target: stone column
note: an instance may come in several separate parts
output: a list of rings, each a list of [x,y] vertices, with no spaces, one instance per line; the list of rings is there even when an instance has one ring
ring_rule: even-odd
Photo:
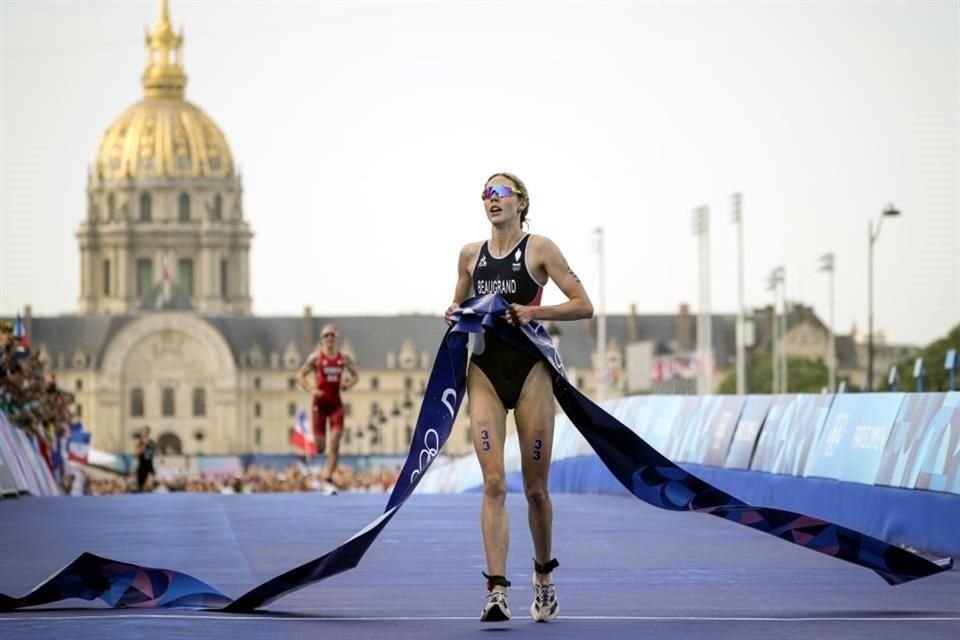
[[[125,312],[129,310],[134,297],[129,285],[129,272],[130,268],[129,263],[129,238],[122,240],[117,248],[115,264],[113,277],[116,282],[116,292],[121,304],[121,310]]]

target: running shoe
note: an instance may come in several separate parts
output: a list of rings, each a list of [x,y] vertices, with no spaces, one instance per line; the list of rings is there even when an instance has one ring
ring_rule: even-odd
[[[322,480],[320,484],[320,490],[323,495],[337,495],[339,489],[331,481],[327,480]]]
[[[555,587],[552,581],[548,584],[540,584],[537,580],[537,575],[535,572],[532,577],[532,581],[535,598],[530,608],[530,613],[533,620],[537,622],[548,622],[554,620],[557,616],[559,612],[559,607]]]
[[[506,597],[506,593],[502,591],[491,591],[487,598],[487,602],[481,614],[481,621],[486,622],[500,622],[510,620],[512,614],[509,608]]]

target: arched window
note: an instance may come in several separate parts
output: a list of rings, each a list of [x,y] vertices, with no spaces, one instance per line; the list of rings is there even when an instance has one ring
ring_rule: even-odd
[[[153,265],[151,260],[146,258],[142,258],[136,260],[136,273],[137,277],[136,284],[136,292],[137,296],[144,296],[150,289],[153,285]]]
[[[109,259],[103,261],[103,295],[109,296],[111,292],[111,264]]]
[[[205,389],[201,388],[195,388],[193,391],[192,401],[193,415],[195,417],[202,417],[206,415],[206,396]]]
[[[182,455],[182,446],[181,439],[175,434],[169,432],[165,432],[158,437],[157,442],[157,447],[162,455]]]
[[[220,264],[220,283],[221,297],[227,298],[229,290],[228,285],[228,263],[226,259],[221,259]]]
[[[174,389],[169,387],[162,389],[161,408],[161,413],[163,417],[173,417],[175,414],[175,400]]]
[[[115,194],[109,192],[107,200],[108,219],[112,221],[115,217],[116,211],[116,199]]]
[[[136,387],[130,391],[130,413],[131,417],[144,417],[144,393],[142,388]]]
[[[213,202],[212,215],[213,219],[217,221],[222,220],[222,211],[223,201],[222,197],[219,193],[215,195]]]
[[[141,193],[140,198],[140,213],[139,217],[141,222],[152,222],[152,200],[149,193]]]
[[[190,208],[190,196],[185,193],[181,193],[178,200],[178,221],[182,223],[190,222],[191,213]]]
[[[187,295],[192,297],[194,293],[194,264],[192,259],[186,258],[182,258],[178,260],[177,284]]]

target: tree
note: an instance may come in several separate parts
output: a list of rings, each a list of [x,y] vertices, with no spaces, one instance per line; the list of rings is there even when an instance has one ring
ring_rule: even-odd
[[[821,359],[815,360],[797,357],[788,357],[788,393],[819,393],[827,384],[828,376],[827,367]],[[746,388],[747,393],[772,393],[772,373],[771,356],[770,352],[754,350],[749,354],[747,364],[748,376]],[[734,369],[725,377],[718,389],[719,394],[734,394],[736,390],[736,373]]]
[[[948,373],[944,366],[946,352],[950,349],[960,349],[960,323],[950,329],[946,336],[927,345],[918,357],[922,358],[926,369],[926,375],[924,381],[924,391],[947,391],[949,382]],[[913,376],[915,357],[897,364],[898,377],[900,381],[898,386],[900,390],[912,390],[916,388]],[[890,386],[886,377],[879,389],[884,390],[890,390]]]

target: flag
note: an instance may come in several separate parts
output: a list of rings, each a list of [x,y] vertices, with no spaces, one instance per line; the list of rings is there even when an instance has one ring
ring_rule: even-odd
[[[66,449],[66,445],[67,437],[62,435],[58,428],[54,434],[54,448],[51,455],[52,469],[55,479],[59,482],[62,480],[65,460],[64,457]]]
[[[290,435],[290,444],[296,448],[309,455],[317,455],[317,450],[316,441],[311,427],[307,423],[306,411],[302,409],[297,413],[295,425]]]
[[[18,310],[13,330],[13,335],[18,338],[22,347],[28,349],[30,348],[30,341],[26,331],[24,323],[19,311]]]
[[[70,433],[67,445],[68,460],[72,462],[87,463],[90,448],[91,434],[83,430],[83,424],[80,422],[70,424]]]

